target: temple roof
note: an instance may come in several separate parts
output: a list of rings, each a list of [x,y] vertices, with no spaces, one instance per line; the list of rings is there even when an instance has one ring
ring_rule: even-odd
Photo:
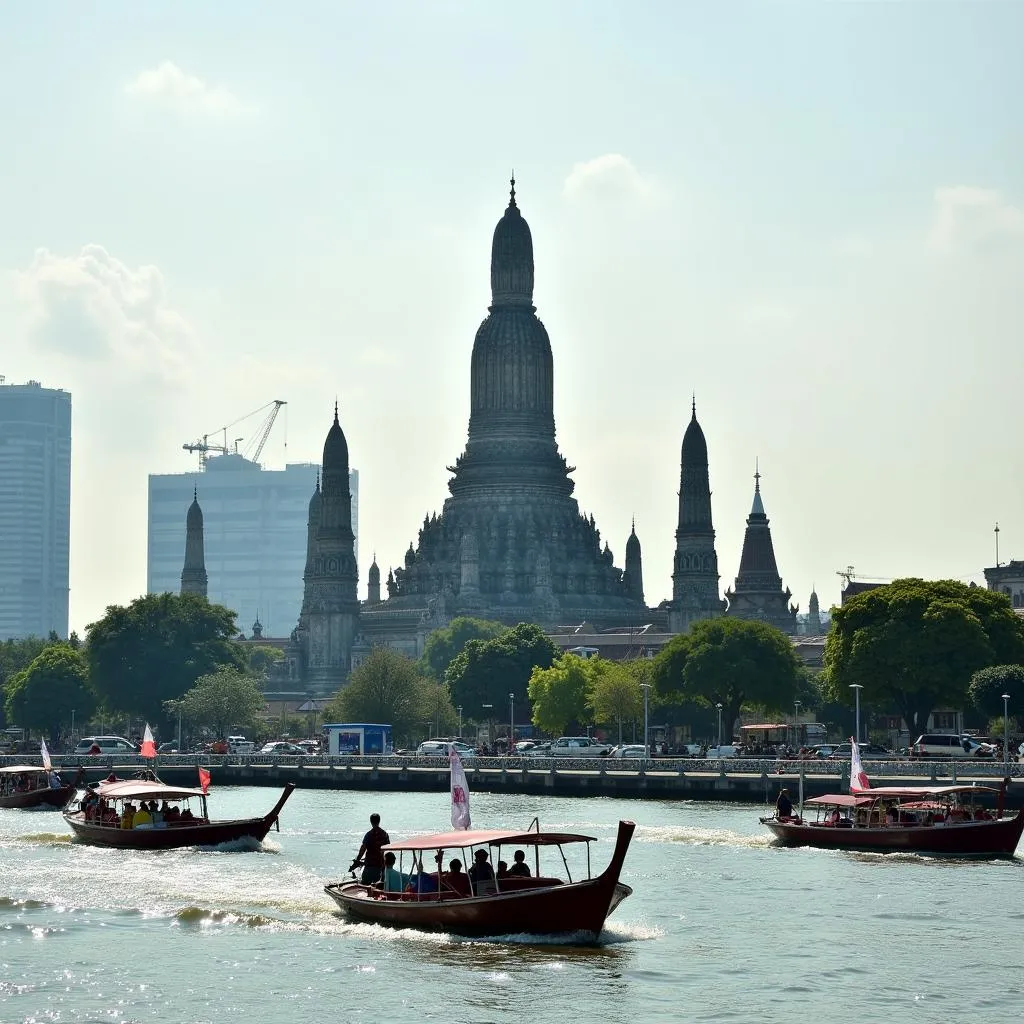
[[[347,442],[339,422],[337,402],[335,403],[334,420],[326,439],[323,450],[323,467],[325,473],[333,469],[339,469],[343,467],[346,474],[348,473],[349,457]]]
[[[692,406],[692,416],[683,437],[681,456],[683,462],[688,465],[708,466],[708,454],[705,436],[696,418],[694,398]]]

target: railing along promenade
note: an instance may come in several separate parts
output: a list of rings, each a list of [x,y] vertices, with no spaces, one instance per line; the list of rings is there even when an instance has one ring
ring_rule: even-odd
[[[530,793],[538,795],[591,796],[771,803],[784,785],[795,800],[801,788],[805,797],[849,791],[849,761],[815,760],[660,758],[644,759],[533,757],[473,757],[464,762],[471,791]],[[292,756],[255,754],[245,755],[160,755],[155,768],[164,781],[178,785],[196,785],[198,765],[209,769],[214,785],[280,786],[291,780],[301,788],[403,792],[447,790],[449,783],[448,758],[410,755],[366,756]],[[873,785],[979,784],[996,786],[1003,777],[1011,777],[1006,806],[1024,807],[1024,763],[983,760],[891,760],[864,763]],[[139,756],[53,756],[53,763],[69,778],[83,766],[87,782],[98,781],[113,772],[124,778],[153,765]],[[0,764],[39,763],[39,756],[4,756]]]

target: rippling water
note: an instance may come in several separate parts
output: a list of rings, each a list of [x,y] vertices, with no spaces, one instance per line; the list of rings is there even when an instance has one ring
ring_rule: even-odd
[[[1024,973],[1020,958],[1024,861],[981,863],[773,848],[756,819],[762,807],[473,794],[474,825],[524,827],[538,814],[543,826],[595,834],[595,869],[607,863],[619,817],[634,818],[639,826],[622,876],[636,891],[614,914],[599,946],[585,946],[527,936],[481,941],[349,924],[321,888],[342,876],[375,809],[393,837],[450,827],[443,794],[391,795],[298,790],[285,808],[281,830],[255,849],[135,853],[92,848],[73,842],[59,813],[0,810],[0,1021],[9,1022],[405,1021],[494,1022],[558,1019],[579,1022],[818,1020],[855,1012],[859,1020],[948,1021],[963,1016],[1014,1020],[1024,1004]],[[265,812],[276,795],[269,789],[221,789],[210,800],[218,818]]]

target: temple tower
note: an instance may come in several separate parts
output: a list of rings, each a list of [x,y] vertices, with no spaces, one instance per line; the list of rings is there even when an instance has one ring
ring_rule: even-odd
[[[194,490],[194,499],[187,512],[186,523],[186,539],[184,563],[181,579],[180,594],[190,593],[199,594],[206,599],[208,591],[208,577],[205,567],[204,542],[204,526],[202,510],[198,502],[197,490]]]
[[[719,595],[719,576],[712,514],[708,452],[705,436],[696,417],[694,398],[691,408],[691,418],[682,440],[676,545],[673,566],[673,595],[669,611],[669,629],[673,632],[686,632],[694,622],[722,614],[726,606]]]
[[[381,584],[380,570],[376,562],[375,553],[369,570],[368,577],[368,604],[376,604],[380,602]]]
[[[641,546],[635,530],[635,519],[633,520],[630,536],[627,540],[625,552],[625,567],[623,577],[623,581],[628,594],[637,601],[642,603],[644,599],[643,586],[642,557]]]
[[[769,525],[759,488],[760,474],[758,469],[755,473],[755,491],[751,511],[748,517],[739,570],[734,589],[725,593],[729,603],[728,614],[744,619],[763,621],[780,629],[790,635],[796,635],[796,616],[799,606],[788,603],[792,592],[782,588],[782,580],[778,572]]]
[[[822,623],[819,600],[816,590],[812,586],[812,591],[809,599],[807,627],[810,635],[820,635],[822,631]]]

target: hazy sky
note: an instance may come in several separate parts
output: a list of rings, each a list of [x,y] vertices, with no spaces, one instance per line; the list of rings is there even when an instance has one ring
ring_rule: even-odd
[[[7,4],[0,13],[0,215],[0,371],[10,383],[32,378],[74,394],[71,622],[76,629],[145,590],[147,474],[195,467],[180,445],[278,397],[289,402],[263,454],[269,466],[318,459],[336,398],[361,486],[361,594],[373,550],[383,570],[398,563],[427,511],[441,510],[451,465],[466,441],[471,343],[489,302],[489,245],[514,165],[520,206],[534,233],[537,307],[553,341],[558,442],[575,471],[576,495],[621,562],[632,516],[642,543],[647,601],[670,596],[681,440],[693,391],[708,442],[722,591],[735,579],[757,457],[780,570],[804,609],[813,582],[825,607],[838,600],[841,567],[875,578],[911,574],[977,579],[994,558],[992,526],[1000,521],[1000,556],[1024,557],[1024,480],[1020,460],[1024,243],[1024,4],[623,2],[221,3]]]

